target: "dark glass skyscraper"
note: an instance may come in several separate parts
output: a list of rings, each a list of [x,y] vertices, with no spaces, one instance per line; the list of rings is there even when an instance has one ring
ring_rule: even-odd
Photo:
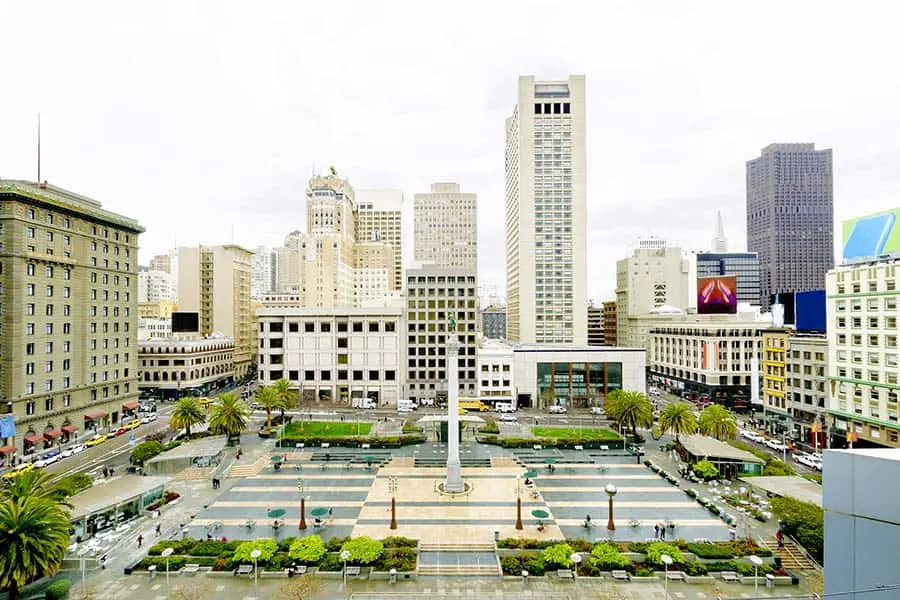
[[[823,289],[826,272],[834,266],[832,149],[816,150],[814,143],[792,143],[787,144],[771,144],[763,149],[760,157],[747,162],[746,177],[747,249],[758,254],[760,266],[760,304],[766,310],[769,306],[769,295],[775,293]]]

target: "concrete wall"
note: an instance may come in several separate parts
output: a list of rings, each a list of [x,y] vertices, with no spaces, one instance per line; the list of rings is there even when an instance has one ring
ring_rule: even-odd
[[[900,597],[900,589],[862,592],[882,585],[900,585],[900,480],[900,450],[842,450],[824,452],[823,480],[824,484],[823,501],[825,512],[825,595],[854,592],[842,597],[851,600],[886,600]]]

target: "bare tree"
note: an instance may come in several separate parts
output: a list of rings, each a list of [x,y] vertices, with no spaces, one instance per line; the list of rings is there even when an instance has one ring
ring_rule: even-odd
[[[290,578],[278,587],[278,597],[288,600],[308,600],[322,589],[322,581],[308,574],[302,576]]]
[[[189,582],[177,585],[169,593],[168,600],[202,600],[209,594],[209,586],[203,581],[198,581],[194,582]]]

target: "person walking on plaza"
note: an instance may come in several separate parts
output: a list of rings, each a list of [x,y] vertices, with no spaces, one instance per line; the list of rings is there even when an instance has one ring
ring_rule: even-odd
[[[660,530],[659,525],[658,523],[654,525],[655,537],[655,539],[659,539],[660,535]]]
[[[782,530],[778,530],[775,535],[776,541],[779,548],[783,548],[784,546],[784,542],[783,535],[781,531]]]
[[[161,525],[159,524],[157,524],[155,528],[155,533],[156,537],[160,537],[161,533]]]
[[[138,546],[139,548],[142,546],[143,538],[142,534],[139,534],[138,538],[137,539]]]

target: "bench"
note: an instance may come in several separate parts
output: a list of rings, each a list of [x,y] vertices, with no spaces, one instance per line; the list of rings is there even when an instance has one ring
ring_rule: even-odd
[[[560,579],[574,579],[574,575],[573,571],[566,569],[561,569],[557,571],[557,577]]]
[[[330,443],[324,442],[322,444],[321,442],[321,447],[324,448],[330,448]]]
[[[731,582],[738,582],[739,578],[737,573],[733,571],[721,571],[721,576],[724,581]]]
[[[198,572],[200,568],[200,565],[195,563],[191,563],[189,564],[185,564],[181,571],[182,574],[190,574],[192,575]]]
[[[667,573],[668,580],[686,581],[685,577],[685,573],[681,571],[672,571]]]
[[[303,575],[307,573],[307,565],[300,565],[295,567],[289,567],[284,569],[285,573],[290,577],[294,575]]]
[[[348,577],[352,577],[357,576],[360,574],[360,567],[358,566],[347,566],[346,569],[346,574]]]
[[[235,570],[234,575],[237,576],[244,575],[248,575],[252,574],[253,570],[253,565],[241,565]]]
[[[369,449],[371,448],[371,444],[367,443],[360,444],[362,449]]]
[[[152,577],[156,575],[157,567],[157,565],[150,565],[147,569],[151,576]]]
[[[305,443],[296,443],[295,446],[297,449],[301,449],[305,448]]]
[[[600,447],[601,451],[605,451],[603,452],[609,451],[609,446],[607,445],[601,445]]]
[[[540,445],[534,445],[533,448],[535,451],[539,451],[542,450],[542,446]]]
[[[611,571],[612,577],[616,580],[624,580],[626,581],[630,579],[628,572],[623,570],[615,570]]]
[[[583,445],[575,445],[574,448],[577,451],[583,451],[584,449]]]

